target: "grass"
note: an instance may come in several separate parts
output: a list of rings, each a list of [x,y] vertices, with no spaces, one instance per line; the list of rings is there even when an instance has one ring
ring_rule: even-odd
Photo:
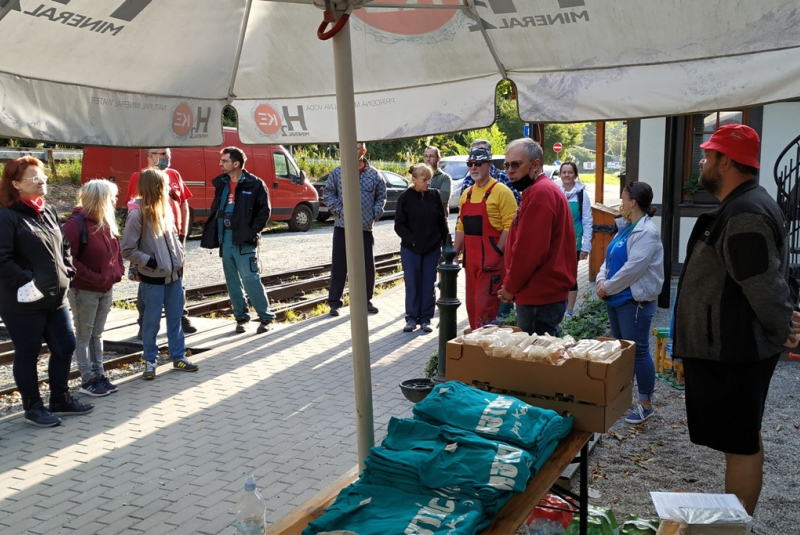
[[[620,186],[620,176],[611,174],[604,173],[604,185],[611,185]],[[596,180],[594,173],[587,173],[583,174],[580,174],[579,177],[582,183],[587,184],[595,184]]]

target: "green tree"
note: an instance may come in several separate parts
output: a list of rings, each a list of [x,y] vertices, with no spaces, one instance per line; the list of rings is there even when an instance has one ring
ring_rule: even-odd
[[[627,125],[621,121],[610,121],[606,123],[606,151],[612,155],[614,161],[624,162],[626,158],[627,142]]]
[[[583,123],[564,124],[558,123],[550,123],[545,125],[544,142],[544,164],[551,164],[559,158],[552,148],[554,143],[559,142],[562,144],[562,154],[568,153],[571,148],[581,144],[582,138]]]
[[[583,168],[583,163],[596,161],[595,152],[582,146],[575,146],[570,148],[563,161],[575,161],[581,171]]]
[[[225,106],[223,110],[223,116],[222,118],[223,126],[232,127],[237,127],[238,121],[236,111],[232,106]]]

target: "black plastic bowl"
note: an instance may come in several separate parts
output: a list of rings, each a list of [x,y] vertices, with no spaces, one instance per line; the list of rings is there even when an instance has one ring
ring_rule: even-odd
[[[408,400],[415,403],[424,399],[433,388],[434,384],[431,378],[416,378],[403,381],[400,385],[401,391]]]

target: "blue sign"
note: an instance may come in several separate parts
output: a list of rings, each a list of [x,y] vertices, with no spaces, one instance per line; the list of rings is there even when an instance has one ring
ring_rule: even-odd
[[[530,124],[524,124],[523,133],[523,137],[530,137]]]
[[[556,166],[561,166],[562,164],[563,163],[559,160],[555,160],[557,161],[554,161],[553,165]]]

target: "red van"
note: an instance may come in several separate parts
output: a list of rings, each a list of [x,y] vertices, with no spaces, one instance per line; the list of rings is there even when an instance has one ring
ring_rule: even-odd
[[[317,192],[285,148],[279,145],[245,145],[240,142],[236,129],[225,127],[224,132],[224,143],[218,147],[205,147],[171,148],[171,167],[178,171],[193,195],[189,202],[195,222],[204,222],[214,197],[214,188],[210,181],[222,173],[219,164],[221,148],[229,146],[236,146],[243,149],[247,158],[245,168],[263,180],[268,188],[272,210],[270,221],[287,221],[291,231],[308,231],[319,210],[319,200]],[[106,178],[116,183],[120,191],[117,208],[124,208],[134,192],[128,192],[128,184],[132,174],[147,166],[146,150],[142,149],[86,146],[83,152],[81,181],[85,182],[95,178]]]

